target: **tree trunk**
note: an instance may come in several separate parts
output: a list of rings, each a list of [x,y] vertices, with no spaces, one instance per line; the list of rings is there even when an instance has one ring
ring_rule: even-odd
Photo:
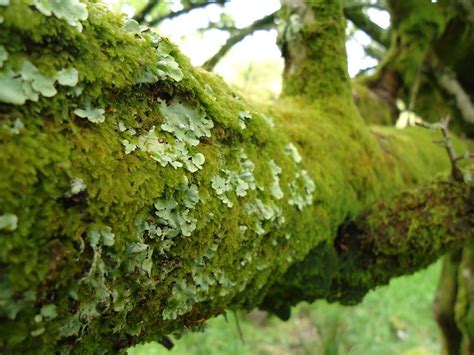
[[[463,252],[459,250],[450,253],[442,258],[442,268],[438,285],[435,295],[433,307],[434,315],[441,331],[442,349],[442,354],[447,355],[455,355],[460,353],[462,335],[459,330],[455,321],[455,307],[458,288],[458,266]]]
[[[311,258],[331,261],[326,264],[312,264],[314,287],[337,284],[320,297],[339,299],[341,270],[361,271],[368,285],[362,291],[354,281],[344,290],[347,303],[359,301],[362,293],[393,276],[414,271],[472,236],[472,186],[460,184],[444,191],[457,204],[436,200],[438,205],[447,207],[437,223],[421,223],[421,217],[413,213],[413,223],[418,222],[439,238],[437,243],[423,243],[415,264],[397,266],[392,259],[409,260],[411,245],[419,246],[407,229],[393,230],[399,249],[387,242],[374,240],[373,225],[362,225],[334,246],[341,225],[359,215],[377,200],[400,202],[394,195],[406,188],[422,185],[436,174],[449,169],[449,160],[443,149],[432,144],[438,134],[418,128],[401,131],[388,128],[367,128],[350,98],[350,85],[345,68],[343,19],[341,1],[316,1],[301,12],[308,16],[292,30],[305,49],[304,56],[288,67],[283,99],[270,108],[256,108],[238,96],[215,75],[191,67],[188,60],[165,39],[107,12],[102,5],[91,2],[63,14],[58,8],[14,2],[0,8],[3,23],[0,29],[2,67],[0,74],[0,348],[3,353],[38,352],[104,353],[120,351],[138,342],[163,339],[168,334],[202,326],[205,320],[230,308],[252,309],[274,292],[291,293],[285,282],[287,271]],[[429,194],[411,192],[420,205],[434,203]],[[443,221],[447,217],[462,237],[454,239]],[[376,268],[392,262],[381,278]],[[293,58],[289,36],[285,42]],[[363,254],[370,255],[370,262],[364,262]],[[386,218],[394,215],[389,206]],[[357,248],[344,250],[346,244]],[[311,48],[304,47],[310,38]],[[322,15],[312,16],[317,9]]]

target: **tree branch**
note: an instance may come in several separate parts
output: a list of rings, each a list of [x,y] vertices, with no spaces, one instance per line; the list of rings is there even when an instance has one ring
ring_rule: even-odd
[[[213,1],[206,1],[200,2],[190,3],[188,7],[184,7],[183,9],[163,15],[159,16],[149,21],[147,24],[151,27],[155,26],[162,22],[162,21],[172,19],[188,13],[196,9],[203,8],[213,4],[224,5],[228,0],[215,0]]]
[[[460,112],[462,117],[467,123],[474,124],[474,107],[468,94],[464,90],[461,85],[456,78],[454,73],[445,70],[445,71],[441,73],[436,75],[438,82],[442,88],[455,98],[457,106]]]
[[[220,48],[218,52],[205,62],[202,66],[205,69],[211,71],[215,66],[228,52],[233,46],[241,41],[246,37],[259,30],[269,29],[274,27],[276,18],[277,12],[275,12],[262,18],[257,20],[247,27],[240,29],[235,30],[227,40],[225,44]]]
[[[149,0],[147,4],[134,16],[134,18],[137,22],[142,23],[145,21],[145,17],[158,5],[160,0]]]
[[[474,236],[474,189],[472,184],[451,181],[443,181],[403,193],[387,203],[377,203],[353,220],[340,227],[334,245],[335,251],[327,244],[320,244],[310,252],[302,262],[293,265],[282,280],[271,288],[261,307],[273,312],[285,320],[290,316],[290,305],[303,301],[311,302],[317,299],[325,298],[330,301],[338,301],[345,304],[355,304],[362,300],[366,293],[377,286],[387,284],[392,277],[410,274],[429,265],[446,252],[461,247]]]
[[[388,48],[390,44],[390,37],[387,31],[370,20],[370,18],[363,12],[364,6],[352,6],[350,7],[344,7],[344,13],[345,17],[351,21],[355,26],[364,32],[375,41],[384,47]]]

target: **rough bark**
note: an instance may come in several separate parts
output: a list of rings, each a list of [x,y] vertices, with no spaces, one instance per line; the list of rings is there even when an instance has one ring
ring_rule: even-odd
[[[302,39],[313,39],[299,69],[292,65],[287,73],[286,97],[269,109],[256,108],[238,96],[216,76],[190,66],[189,61],[165,39],[139,29],[95,3],[87,3],[87,13],[76,20],[38,11],[34,6],[15,1],[0,10],[3,20],[0,35],[7,57],[0,72],[0,217],[0,350],[5,353],[37,352],[42,353],[64,352],[87,353],[116,352],[138,342],[163,339],[169,333],[200,327],[204,321],[228,308],[250,309],[261,304],[270,290],[284,293],[287,270],[312,256],[338,255],[334,243],[338,228],[378,200],[388,200],[399,190],[428,181],[434,175],[449,168],[449,160],[442,148],[431,144],[437,134],[418,128],[401,131],[366,127],[351,100],[350,87],[345,67],[342,5],[338,2],[317,1],[309,13],[320,8],[322,15],[304,22]],[[443,226],[425,226],[436,230],[440,243],[424,244],[426,255],[432,259],[451,246],[452,237],[443,238]],[[324,279],[315,281],[323,287],[326,281],[341,278],[341,266],[315,264],[314,271],[324,268]],[[373,277],[370,287],[427,263],[387,271],[383,278]],[[377,267],[377,254],[372,255],[373,264],[354,264],[371,278],[371,267]],[[361,300],[361,291],[347,289],[346,302]],[[333,288],[324,297],[337,300],[341,288]],[[371,237],[362,254],[380,245]],[[290,59],[296,55],[288,41]],[[365,239],[355,233],[354,244]],[[296,75],[307,75],[306,85]],[[464,204],[449,207],[453,213]],[[454,224],[465,225],[466,216]]]

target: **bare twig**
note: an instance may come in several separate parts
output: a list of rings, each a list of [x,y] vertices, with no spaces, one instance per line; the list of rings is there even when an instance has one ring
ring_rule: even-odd
[[[206,1],[193,3],[186,7],[178,11],[168,13],[164,15],[158,16],[150,21],[146,23],[150,27],[158,24],[167,19],[172,19],[177,17],[188,13],[196,9],[203,8],[213,4],[223,5],[230,0],[215,0],[213,1]]]
[[[247,27],[237,30],[228,38],[225,44],[221,47],[219,51],[215,54],[202,65],[202,67],[208,70],[212,70],[221,58],[236,44],[244,39],[244,38],[258,30],[264,30],[269,29],[275,26],[275,20],[278,12],[275,12],[262,18],[257,20]]]
[[[452,141],[450,137],[449,131],[449,127],[450,117],[448,116],[437,123],[430,123],[423,121],[417,122],[416,124],[422,127],[430,129],[439,130],[442,132],[443,138],[441,141],[436,141],[436,143],[442,143],[447,151],[450,160],[451,166],[451,172],[452,178],[456,181],[464,181],[464,176],[461,170],[457,165],[459,161],[465,158],[470,158],[474,156],[474,153],[467,153],[461,156],[458,156],[453,146]]]

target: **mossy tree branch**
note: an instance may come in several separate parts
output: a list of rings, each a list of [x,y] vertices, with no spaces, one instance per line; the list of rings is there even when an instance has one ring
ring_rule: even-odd
[[[307,255],[303,261],[292,265],[281,282],[274,285],[265,298],[263,307],[277,314],[284,319],[289,317],[290,306],[302,301],[312,302],[316,299],[324,298],[348,304],[358,303],[370,289],[386,284],[395,276],[410,274],[431,264],[442,254],[449,250],[458,249],[471,240],[474,233],[474,189],[471,184],[452,182],[440,182],[401,194],[388,202],[375,204],[353,220],[340,226],[334,244],[336,252],[323,244],[317,246]],[[438,305],[444,309],[445,305]]]
[[[366,126],[352,103],[345,65],[342,8],[340,2],[317,1],[312,6],[301,33],[303,42],[309,45],[301,73],[295,65],[295,49],[286,37],[285,44],[293,61],[285,97],[270,108],[256,108],[238,96],[216,76],[192,66],[172,44],[148,31],[141,32],[135,25],[92,1],[67,20],[17,0],[13,3],[0,9],[4,22],[0,28],[0,43],[4,59],[0,71],[0,301],[0,350],[7,353],[37,352],[41,353],[66,352],[88,353],[119,352],[138,342],[165,339],[167,334],[200,327],[205,321],[229,308],[252,309],[277,291],[289,296],[292,290],[285,283],[288,269],[307,259],[308,253],[316,260],[337,262],[314,265],[312,271],[323,276],[314,282],[321,288],[331,286],[323,297],[342,300],[338,283],[351,260],[357,269],[348,270],[347,283],[356,288],[344,295],[344,302],[359,301],[363,287],[349,280],[361,278],[369,286],[426,264],[425,260],[388,270],[398,256],[394,245],[375,236],[376,217],[368,226],[367,240],[354,233],[353,257],[339,256],[334,244],[339,226],[356,217],[376,201],[389,201],[394,192],[427,182],[434,174],[450,169],[444,149],[433,145],[434,133],[418,128],[401,131]],[[450,234],[429,245],[409,234],[407,239],[397,235],[397,242],[422,249],[430,259],[443,253],[452,241]],[[422,219],[419,226],[452,231],[437,219],[431,227]],[[308,86],[297,80],[296,73],[307,74]],[[380,255],[383,273],[373,270]],[[367,253],[370,263],[363,263],[360,256]],[[315,8],[320,15],[312,18]]]

